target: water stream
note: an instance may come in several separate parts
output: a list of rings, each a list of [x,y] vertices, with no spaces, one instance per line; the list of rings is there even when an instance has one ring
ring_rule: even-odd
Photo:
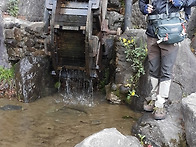
[[[92,134],[102,130],[102,129],[116,127],[123,135],[130,135],[131,133],[130,129],[133,124],[139,118],[141,114],[134,112],[128,107],[124,105],[117,105],[109,104],[105,99],[104,95],[100,93],[94,93],[94,105],[90,107],[85,105],[75,104],[67,104],[61,94],[57,93],[55,95],[39,99],[32,103],[21,103],[15,99],[11,100],[5,99],[7,98],[0,99],[0,106],[13,105],[18,106],[22,106],[22,109],[18,110],[6,110],[0,109],[0,147],[73,147],[84,139]]]
[[[59,89],[59,92],[63,98],[63,101],[67,104],[77,104],[89,106],[93,106],[94,105],[93,96],[93,83],[92,79],[86,78],[86,74],[83,71],[79,70],[62,69],[64,70],[60,71],[59,77],[59,81],[61,84],[62,89]]]

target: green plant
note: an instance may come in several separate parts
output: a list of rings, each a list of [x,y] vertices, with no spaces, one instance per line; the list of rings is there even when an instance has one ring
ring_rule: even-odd
[[[121,3],[121,7],[124,8],[125,8],[125,2],[126,1],[122,0],[119,2]]]
[[[145,46],[141,40],[140,45],[139,47],[136,47],[135,39],[133,38],[129,39],[123,38],[119,38],[120,41],[123,47],[125,47],[126,61],[131,63],[131,67],[133,72],[133,74],[130,79],[127,80],[128,84],[125,85],[125,86],[130,88],[129,92],[127,96],[127,100],[131,101],[129,100],[134,96],[139,97],[136,93],[136,88],[138,87],[138,83],[141,76],[145,74],[144,66],[143,64],[145,59],[147,55],[147,51],[146,44]]]
[[[8,7],[8,11],[7,9],[8,14],[14,17],[16,17],[18,14],[19,9],[18,6],[18,0],[9,0]]]
[[[144,141],[143,140],[145,137],[145,135],[138,134],[138,135],[140,139],[140,143],[143,145],[144,145]]]
[[[0,96],[3,97],[12,98],[16,96],[15,84],[14,75],[14,66],[12,66],[12,67],[8,69],[9,68],[3,68],[1,65],[0,67]]]
[[[60,82],[56,82],[54,86],[57,90],[58,89],[61,87],[61,82],[59,81]]]
[[[105,87],[108,83],[109,79],[109,75],[110,73],[109,68],[106,68],[103,73],[103,77],[102,75],[101,79],[98,84],[98,88],[102,90],[101,91],[105,92]]]
[[[4,68],[1,66],[0,67],[0,83],[2,86],[6,84],[9,84],[7,85],[11,88],[13,88],[14,84],[13,80],[14,78],[14,65],[12,68],[8,69]]]

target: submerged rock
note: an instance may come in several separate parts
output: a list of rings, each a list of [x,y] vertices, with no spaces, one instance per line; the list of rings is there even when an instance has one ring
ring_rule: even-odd
[[[105,129],[88,137],[85,139],[80,143],[75,146],[76,147],[142,147],[142,146],[137,138],[132,136],[125,136],[119,132],[116,128],[107,128],[109,129]]]
[[[0,107],[0,110],[8,111],[9,110],[22,110],[22,106],[12,105],[6,105],[2,107]]]

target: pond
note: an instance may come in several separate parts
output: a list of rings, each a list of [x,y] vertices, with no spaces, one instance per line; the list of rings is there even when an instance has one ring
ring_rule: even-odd
[[[87,137],[106,128],[117,128],[122,134],[127,135],[131,135],[131,127],[137,120],[141,115],[139,112],[133,112],[128,106],[124,105],[117,105],[111,104],[105,100],[105,96],[100,93],[94,93],[93,105],[89,106],[77,104],[69,104],[65,102],[61,94],[58,93],[51,96],[39,99],[34,102],[30,103],[22,103],[14,99],[10,100],[5,98],[0,99],[0,107],[1,105],[0,114],[0,147],[73,147]],[[6,109],[7,107],[2,106],[10,106],[14,105],[13,109]],[[22,107],[15,107],[20,106]],[[19,110],[15,109],[18,108]]]

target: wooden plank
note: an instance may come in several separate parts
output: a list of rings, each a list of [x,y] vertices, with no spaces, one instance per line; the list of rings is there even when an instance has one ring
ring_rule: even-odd
[[[86,26],[86,21],[87,17],[86,16],[82,16],[68,15],[59,15],[57,19],[56,17],[56,20],[55,25],[66,26],[76,26],[80,27],[81,26]]]
[[[92,34],[92,25],[93,21],[92,23],[93,18],[92,9],[92,4],[90,0],[89,2],[88,11],[86,25],[85,41],[85,63],[86,71],[89,76],[91,75],[91,67],[93,63],[92,64],[92,59],[93,58],[89,57],[89,53],[91,53],[90,42]]]
[[[60,26],[56,28],[62,28],[63,26],[67,26],[68,28],[68,26],[72,27],[70,26],[74,27],[78,27],[85,26],[85,23],[73,22],[55,22],[55,26]]]
[[[79,29],[79,27],[77,26],[73,27],[75,26],[62,26],[62,30],[73,30],[78,31]]]
[[[78,9],[74,8],[76,9],[66,8],[61,8],[60,13],[60,14],[73,15],[81,15],[79,16],[85,15],[86,17],[88,10],[86,9]]]
[[[61,3],[61,8],[75,8],[88,9],[88,2],[77,2],[71,1],[68,1],[64,2],[62,5]],[[91,0],[92,2],[92,9],[98,9],[100,6],[100,0]],[[45,5],[47,9],[52,9],[53,6],[51,5],[53,5],[53,1],[51,0],[46,0],[46,4]]]
[[[68,8],[81,9],[88,9],[88,2],[77,2],[71,1],[67,1],[61,5],[61,8]]]
[[[59,15],[56,19],[56,21],[61,22],[66,22],[64,21],[69,22],[77,22],[86,23],[87,16],[83,16],[69,15]]]
[[[52,13],[51,26],[51,43],[53,46],[54,48],[54,26],[56,14],[57,4],[57,0],[54,0],[53,3],[52,9]]]

